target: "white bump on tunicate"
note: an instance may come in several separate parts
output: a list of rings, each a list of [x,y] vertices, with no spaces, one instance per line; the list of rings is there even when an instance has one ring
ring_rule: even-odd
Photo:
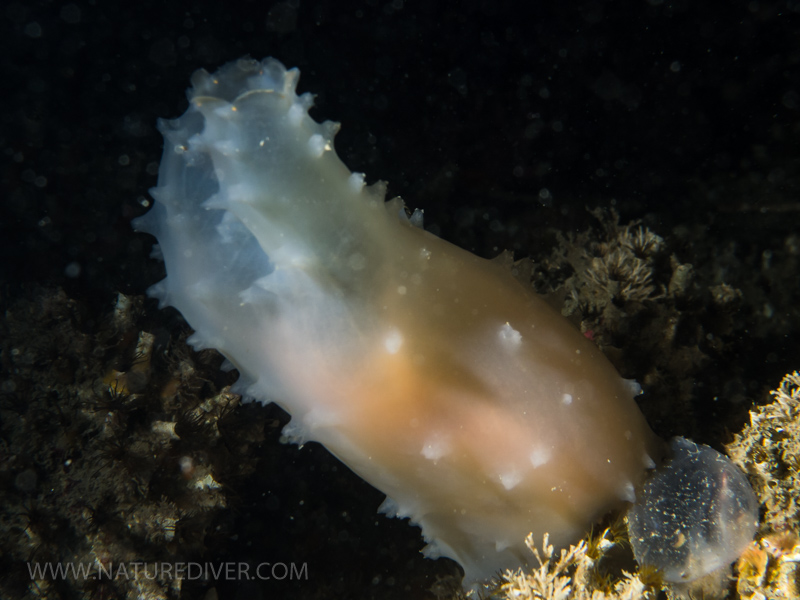
[[[363,173],[352,172],[348,179],[348,184],[353,191],[357,193],[362,191],[365,184],[365,177]]]
[[[398,294],[403,295],[407,294],[407,290],[406,286],[402,285],[401,285],[397,287],[397,290]]]
[[[429,558],[427,559],[435,560],[443,556],[443,552],[439,544],[438,545],[435,540],[423,547],[421,551],[424,557]]]
[[[383,514],[390,518],[395,518],[399,516],[400,509],[399,506],[395,500],[388,496],[384,500],[378,508],[378,512]]]
[[[309,411],[302,419],[303,424],[308,431],[312,431],[321,428],[327,428],[339,424],[341,420],[337,415],[335,411],[317,408]]]
[[[562,397],[562,403],[567,406],[572,404],[573,400],[573,396],[569,393],[565,393]]]
[[[319,134],[313,134],[308,141],[308,146],[310,153],[313,157],[317,158],[321,157],[326,149],[326,142],[323,136]]]
[[[399,331],[394,330],[385,338],[384,343],[385,349],[391,354],[396,354],[400,349],[403,343],[403,338]]]
[[[520,474],[516,471],[510,471],[506,473],[501,473],[499,476],[501,482],[503,486],[506,490],[510,490],[517,486],[521,482],[522,478]]]
[[[641,385],[633,379],[622,379],[623,383],[627,390],[634,396],[639,395],[642,391]]]
[[[495,548],[497,552],[501,552],[505,550],[513,545],[508,541],[506,540],[497,540],[495,543]]]
[[[652,469],[656,467],[656,464],[654,460],[646,453],[643,456],[643,464],[647,470]]]
[[[531,463],[534,468],[537,468],[545,464],[549,461],[550,455],[550,451],[546,448],[535,448],[531,453],[529,457]]]
[[[291,107],[288,112],[288,118],[291,125],[295,126],[299,126],[305,113],[304,108],[300,105],[295,103]]]
[[[516,330],[507,322],[499,328],[499,339],[504,346],[510,349],[517,348],[521,343],[522,337],[519,331]]]
[[[292,420],[283,427],[279,441],[282,443],[294,443],[301,447],[308,441],[307,432],[305,428],[294,420]],[[254,392],[251,396],[257,397]]]
[[[421,248],[419,254],[420,254],[420,258],[427,260],[429,260],[431,256],[431,252],[427,249],[425,248]]]
[[[621,499],[627,502],[634,503],[636,500],[635,489],[633,483],[629,481],[625,481],[622,485],[619,492]]]
[[[424,443],[421,452],[424,457],[430,460],[436,461],[446,455],[450,450],[449,444],[438,435],[430,439]]]
[[[378,506],[377,512],[385,515],[390,518],[395,518],[397,511],[397,503],[393,499],[388,496],[386,496],[382,503]]]
[[[423,210],[416,208],[409,219],[409,221],[412,225],[421,229],[424,227],[424,215]]]
[[[289,241],[274,251],[274,258],[276,263],[285,264],[300,270],[310,269],[316,262],[316,257],[310,254],[308,247],[294,241]]]

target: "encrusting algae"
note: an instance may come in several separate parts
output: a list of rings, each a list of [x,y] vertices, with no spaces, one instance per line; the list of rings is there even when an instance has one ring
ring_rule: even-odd
[[[533,554],[538,565],[529,570],[507,571],[500,579],[499,590],[504,600],[600,600],[627,599],[656,600],[658,592],[657,581],[650,581],[649,572],[644,576],[645,582],[639,574],[620,569],[613,575],[601,567],[601,563],[624,543],[624,537],[609,527],[597,538],[590,537],[557,553],[549,542],[549,536],[544,534],[540,550],[532,536],[528,536],[525,543]]]
[[[748,475],[762,507],[762,518],[760,526],[760,536],[740,558],[737,589],[741,598],[760,600],[768,598],[787,599],[800,597],[800,491],[800,373],[795,371],[784,377],[777,389],[771,392],[772,402],[755,408],[750,413],[750,422],[727,448],[731,457]]]

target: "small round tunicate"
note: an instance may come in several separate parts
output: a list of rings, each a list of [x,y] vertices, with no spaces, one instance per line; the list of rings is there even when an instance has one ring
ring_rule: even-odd
[[[637,501],[628,513],[628,532],[635,556],[640,565],[653,567],[658,570],[665,581],[673,583],[691,582],[736,560],[753,538],[758,524],[758,501],[744,473],[726,457],[708,446],[696,444],[683,438],[673,438],[670,443],[671,458],[653,474],[643,487]]]

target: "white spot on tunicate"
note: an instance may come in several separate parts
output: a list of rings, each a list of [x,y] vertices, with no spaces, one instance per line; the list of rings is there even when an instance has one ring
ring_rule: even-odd
[[[443,555],[440,547],[434,540],[432,542],[426,545],[421,551],[424,557],[433,560],[440,558]]]
[[[514,471],[509,472],[500,474],[499,477],[502,484],[506,490],[510,490],[517,486],[520,482],[522,478],[518,472]]]
[[[357,193],[362,190],[365,184],[365,177],[363,173],[354,172],[349,176],[348,180],[348,184],[353,191]]]
[[[635,489],[632,482],[627,481],[622,484],[619,494],[622,500],[632,503],[636,501]]]
[[[300,105],[295,103],[291,107],[288,112],[288,118],[291,125],[295,126],[299,126],[305,113],[304,108]]]
[[[307,440],[307,437],[305,428],[294,420],[291,420],[283,429],[279,441],[284,444],[289,443],[293,443],[302,447]],[[251,394],[251,396],[256,397],[256,394]]]
[[[320,409],[312,409],[306,414],[302,420],[305,427],[309,432],[320,428],[327,428],[339,424],[341,420],[336,414],[335,411]]]
[[[641,386],[633,379],[623,379],[623,383],[628,391],[634,396],[640,394],[642,390]]]
[[[501,552],[510,547],[512,545],[506,540],[497,540],[495,544],[495,547],[497,552]]]
[[[535,448],[531,453],[529,457],[531,463],[534,468],[537,468],[545,464],[549,461],[550,455],[550,451],[545,448]]]
[[[352,270],[357,271],[364,269],[366,265],[366,259],[363,254],[357,253],[353,253],[348,259],[348,265]]]
[[[427,249],[425,248],[421,248],[420,251],[420,258],[427,260],[429,260],[431,256],[431,252]]]
[[[450,450],[449,444],[443,439],[437,435],[427,441],[423,445],[421,452],[424,457],[430,460],[436,461],[446,455]]]
[[[387,496],[378,508],[378,512],[383,514],[390,518],[394,518],[398,516],[399,510],[399,506],[395,500]]]
[[[308,146],[310,153],[313,157],[317,158],[321,157],[326,149],[326,144],[325,140],[323,136],[319,134],[314,134],[309,138],[308,142]]]
[[[571,394],[565,393],[562,397],[562,403],[565,405],[571,405],[573,401],[573,397]]]
[[[498,336],[501,342],[505,347],[512,349],[518,347],[521,343],[522,337],[519,331],[516,330],[507,322],[499,328]]]
[[[395,354],[399,351],[401,347],[403,342],[403,338],[399,331],[394,330],[385,338],[384,343],[385,349],[391,354]]]
[[[397,289],[398,294],[403,295],[407,294],[407,290],[406,286],[403,285],[399,285]]]

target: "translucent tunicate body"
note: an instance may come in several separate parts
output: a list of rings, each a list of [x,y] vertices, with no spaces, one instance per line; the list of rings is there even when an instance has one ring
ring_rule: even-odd
[[[599,348],[500,263],[480,258],[422,229],[420,214],[408,216],[401,198],[385,201],[386,184],[365,185],[364,175],[350,172],[334,151],[335,122],[316,123],[308,113],[313,96],[294,92],[300,73],[273,59],[244,59],[228,64],[212,75],[204,70],[193,75],[187,112],[178,119],[159,122],[166,144],[152,209],[133,225],[156,236],[169,276],[150,290],[163,304],[177,307],[196,332],[188,340],[196,349],[216,347],[241,374],[232,391],[263,402],[276,402],[293,417],[283,434],[295,443],[318,442],[388,497],[381,511],[419,524],[427,543],[426,556],[447,556],[462,564],[467,585],[534,559],[524,542],[529,532],[562,548],[578,540],[595,521],[633,496],[662,447],[634,402],[635,387],[623,380]]]
[[[734,561],[754,537],[758,520],[758,501],[745,475],[726,457],[708,446],[696,444],[684,438],[674,438],[670,443],[671,457],[645,484],[637,501],[628,514],[628,529],[635,556],[641,565],[656,568],[667,583],[691,582]]]

